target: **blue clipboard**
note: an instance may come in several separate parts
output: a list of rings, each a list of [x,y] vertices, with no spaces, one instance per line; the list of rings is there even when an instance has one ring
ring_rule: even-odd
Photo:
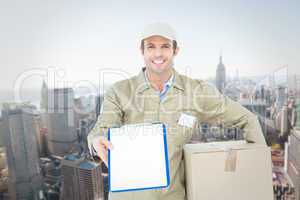
[[[164,185],[153,185],[148,187],[144,187],[130,188],[116,190],[112,189],[111,184],[111,152],[112,151],[108,150],[108,173],[109,179],[108,177],[109,191],[112,192],[126,192],[131,191],[148,190],[155,189],[164,188],[168,187],[170,183],[169,166],[168,152],[167,143],[166,128],[164,124],[162,123],[155,123],[151,124],[147,124],[143,126],[148,126],[156,124],[156,125],[158,124],[162,126],[163,134],[162,133],[164,148],[163,147],[164,151],[165,164],[166,184]],[[108,132],[108,140],[111,141],[111,130],[109,127]]]

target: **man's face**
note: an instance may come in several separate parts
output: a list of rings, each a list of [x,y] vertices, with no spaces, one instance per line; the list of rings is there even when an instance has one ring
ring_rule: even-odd
[[[178,47],[174,52],[173,46],[173,42],[170,40],[160,36],[151,36],[153,37],[146,38],[144,41],[144,49],[141,49],[144,59],[147,70],[158,75],[170,71],[173,64],[173,60],[176,55],[178,51]]]

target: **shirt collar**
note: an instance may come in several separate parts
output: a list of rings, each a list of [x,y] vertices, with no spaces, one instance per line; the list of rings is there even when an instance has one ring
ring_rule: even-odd
[[[174,75],[172,72],[172,74],[168,81],[166,83],[165,81],[164,87],[169,86],[167,87],[171,87],[174,81]]]
[[[165,89],[167,87],[171,87],[174,80],[174,74],[173,72],[171,76],[164,84],[163,89]],[[147,76],[146,71],[144,71],[144,76],[149,85],[150,85],[150,82]]]
[[[174,85],[173,86],[178,89],[184,91],[184,85],[182,80],[180,76],[177,71],[173,68],[172,69],[172,75],[170,79],[165,83],[165,85],[167,84],[170,86]],[[151,87],[149,82],[145,74],[145,68],[144,66],[140,72],[137,77],[138,87],[138,92],[142,93],[142,92]]]

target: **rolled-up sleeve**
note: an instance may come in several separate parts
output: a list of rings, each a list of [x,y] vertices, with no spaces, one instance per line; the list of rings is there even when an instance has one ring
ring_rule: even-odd
[[[240,104],[219,93],[217,89],[213,86],[208,84],[204,84],[198,92],[198,101],[200,105],[201,111],[201,117],[204,122],[216,124],[224,124],[225,127],[230,127],[239,128],[244,131],[244,137],[248,142],[252,142],[260,144],[266,144],[266,142],[259,122],[257,116],[252,113]]]

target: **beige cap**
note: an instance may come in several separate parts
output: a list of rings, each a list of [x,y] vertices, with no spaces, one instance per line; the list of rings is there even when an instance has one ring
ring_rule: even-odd
[[[158,23],[153,23],[146,26],[143,31],[140,37],[140,40],[142,40],[155,35],[164,37],[172,41],[177,39],[176,37],[176,33],[174,29],[168,24],[167,23],[157,22]]]

